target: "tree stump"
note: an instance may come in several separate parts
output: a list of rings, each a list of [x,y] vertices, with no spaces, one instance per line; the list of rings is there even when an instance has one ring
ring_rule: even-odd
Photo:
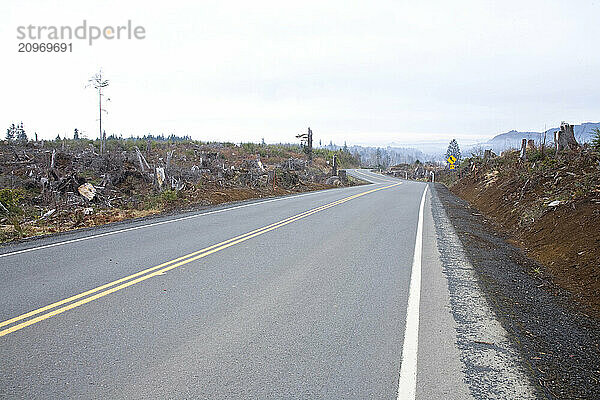
[[[555,147],[557,151],[560,151],[568,149],[574,150],[579,148],[579,145],[576,140],[574,134],[574,125],[571,125],[563,121],[560,126],[560,130],[554,133],[554,137]]]
[[[337,176],[338,171],[337,158],[337,157],[334,153],[333,157],[332,176]]]

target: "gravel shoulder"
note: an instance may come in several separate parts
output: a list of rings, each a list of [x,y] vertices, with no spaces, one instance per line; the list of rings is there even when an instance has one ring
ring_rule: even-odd
[[[585,314],[575,306],[568,293],[554,285],[536,262],[528,258],[517,248],[506,241],[511,239],[500,234],[482,214],[463,200],[454,195],[443,185],[437,183],[432,189],[432,208],[439,236],[441,232],[440,216],[446,215],[457,235],[482,290],[497,319],[507,333],[510,341],[523,360],[523,368],[537,389],[539,397],[550,399],[600,399],[600,321]],[[442,248],[445,242],[441,239],[438,244],[443,263],[448,264],[448,259],[444,260],[444,254],[448,255],[447,249]],[[453,278],[447,274],[449,287],[452,296]],[[455,313],[454,318],[461,327],[461,315]],[[458,330],[459,346],[461,332]],[[470,353],[463,348],[463,354]]]

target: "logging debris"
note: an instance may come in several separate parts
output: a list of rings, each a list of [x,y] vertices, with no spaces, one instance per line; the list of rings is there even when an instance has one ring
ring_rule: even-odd
[[[92,226],[121,219],[144,216],[166,211],[259,197],[263,197],[353,184],[341,170],[335,177],[325,159],[316,157],[309,162],[298,148],[280,146],[253,146],[216,143],[142,141],[129,139],[125,140],[108,140],[105,151],[101,154],[96,143],[90,140],[46,141],[19,143],[0,142],[0,187],[24,193],[18,205],[23,211],[18,217],[18,227],[26,227],[25,233],[18,233],[13,223],[16,219],[0,208],[0,242],[27,236],[61,231],[77,227]]]

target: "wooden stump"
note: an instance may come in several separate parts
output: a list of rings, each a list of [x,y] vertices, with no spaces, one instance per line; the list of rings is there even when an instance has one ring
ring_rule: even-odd
[[[560,151],[568,149],[574,150],[580,147],[576,140],[574,136],[574,125],[571,125],[563,121],[560,127],[560,131],[556,131],[554,134],[555,147],[557,151]]]
[[[522,139],[522,141],[520,157],[521,160],[526,160],[526,153],[527,143],[527,139]]]

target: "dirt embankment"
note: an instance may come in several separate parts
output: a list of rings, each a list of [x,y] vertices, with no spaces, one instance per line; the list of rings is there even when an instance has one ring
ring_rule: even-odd
[[[451,191],[466,200],[479,210],[512,239],[513,243],[523,249],[527,255],[537,261],[543,266],[536,272],[549,276],[553,282],[570,292],[573,297],[590,314],[600,318],[600,155],[588,148],[580,151],[558,155],[546,154],[542,157],[539,151],[533,150],[528,153],[528,161],[519,161],[517,153],[513,152],[491,160],[485,163],[481,160],[474,159],[464,163],[460,173],[462,177],[451,186]]]
[[[516,349],[520,352],[524,368],[544,399],[597,399],[600,379],[600,333],[597,319],[588,315],[579,307],[573,307],[570,293],[558,287],[539,271],[539,264],[527,256],[518,248],[506,242],[506,237],[476,208],[439,185],[435,187],[432,199],[434,215],[440,212],[439,205],[443,206],[444,216],[448,217],[464,249],[488,301]],[[438,245],[443,258],[451,264],[453,255],[441,241]],[[435,218],[439,228],[442,218]]]

